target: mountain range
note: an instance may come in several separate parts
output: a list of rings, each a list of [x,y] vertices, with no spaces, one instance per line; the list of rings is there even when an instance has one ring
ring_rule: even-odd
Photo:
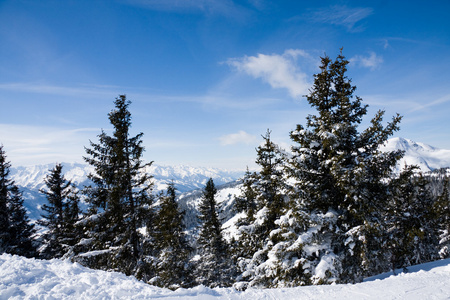
[[[193,167],[184,165],[170,166],[153,165],[146,167],[145,172],[153,176],[154,190],[156,193],[160,191],[166,190],[169,183],[173,182],[179,194],[185,193],[189,191],[200,189],[204,187],[209,178],[213,178],[216,185],[221,185],[226,183],[235,181],[245,173],[242,171],[230,171],[213,168],[209,168]],[[55,164],[47,164],[23,167],[12,167],[10,171],[11,178],[19,187],[23,194],[25,201],[24,205],[27,209],[32,220],[39,219],[42,212],[40,207],[47,202],[45,196],[38,191],[46,187],[45,178],[55,166]],[[87,164],[71,163],[62,163],[63,166],[62,171],[65,179],[72,181],[79,189],[89,184],[88,175],[94,171],[93,167]]]
[[[233,196],[239,192],[237,180],[243,175],[245,171],[230,171],[213,168],[192,167],[184,165],[170,166],[164,166],[153,164],[144,170],[153,176],[154,191],[158,192],[166,189],[169,182],[173,182],[180,196],[179,200],[182,208],[188,210],[197,206],[201,194],[200,190],[204,187],[208,179],[212,178],[219,189],[217,201],[223,212],[222,217],[225,221],[232,217],[228,212],[227,206],[231,205]],[[436,169],[450,167],[450,150],[440,149],[418,142],[403,138],[391,138],[381,150],[383,151],[402,150],[406,153],[397,166],[396,172],[400,171],[405,164],[419,166],[421,172],[432,171]],[[40,208],[47,201],[39,190],[45,187],[45,178],[56,165],[53,164],[22,167],[11,167],[11,177],[23,192],[26,207],[32,220],[39,219],[42,212]],[[63,163],[63,173],[66,179],[72,181],[77,187],[81,188],[89,183],[88,174],[93,171],[92,166],[78,163]],[[195,223],[194,219],[188,222]]]

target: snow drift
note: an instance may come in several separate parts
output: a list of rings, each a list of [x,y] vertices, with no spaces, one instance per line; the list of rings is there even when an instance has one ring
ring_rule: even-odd
[[[110,272],[88,269],[78,264],[56,259],[47,261],[2,254],[0,258],[0,299],[231,299],[380,299],[448,299],[450,294],[450,259],[433,262],[408,268],[410,272],[392,276],[388,273],[368,279],[365,283],[354,284],[302,287],[279,289],[249,289],[243,292],[239,292],[231,288],[220,288],[212,289],[201,286],[190,289],[180,289],[173,291],[152,286],[120,273]]]

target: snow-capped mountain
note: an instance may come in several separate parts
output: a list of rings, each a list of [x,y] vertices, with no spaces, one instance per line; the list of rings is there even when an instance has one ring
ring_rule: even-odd
[[[231,218],[230,211],[225,208],[232,204],[234,197],[239,191],[239,187],[234,182],[243,175],[244,171],[229,171],[212,168],[193,167],[184,165],[170,166],[153,165],[147,168],[146,172],[153,176],[154,190],[158,192],[166,189],[168,183],[173,182],[179,193],[184,195],[180,198],[180,203],[183,209],[187,210],[194,209],[194,213],[202,192],[198,190],[203,188],[209,178],[213,178],[215,185],[223,188],[219,191],[218,200],[219,206],[223,206],[222,220],[226,221]],[[391,138],[381,150],[390,151],[399,149],[405,151],[405,155],[398,164],[397,171],[401,170],[405,164],[412,165],[418,165],[423,172],[430,171],[441,168],[450,167],[450,150],[440,149],[404,138]],[[41,212],[40,208],[46,201],[45,197],[38,190],[46,187],[44,179],[55,166],[52,164],[24,167],[11,168],[11,177],[22,191],[25,199],[25,205],[29,212],[31,220],[39,219]],[[89,183],[87,176],[94,170],[90,165],[74,163],[63,163],[63,172],[66,179],[70,180],[80,188]],[[222,185],[232,182],[227,186]]]
[[[219,169],[194,167],[182,165],[174,166],[162,166],[153,164],[144,171],[153,176],[154,187],[155,193],[167,189],[168,183],[173,182],[178,192],[183,193],[204,187],[209,178],[213,178],[214,182],[219,185],[234,181],[243,175],[244,171],[228,171]],[[12,167],[10,171],[11,178],[18,185],[24,196],[25,200],[24,204],[27,209],[32,220],[39,219],[42,212],[40,208],[46,201],[45,196],[38,191],[46,186],[44,180],[56,164],[48,164],[25,167]],[[87,164],[69,163],[62,163],[63,167],[62,170],[65,178],[72,181],[79,188],[89,184],[88,174],[93,172],[93,167]]]
[[[397,172],[406,165],[417,165],[422,172],[428,172],[437,169],[450,167],[450,150],[441,149],[422,143],[403,138],[398,137],[387,140],[386,146],[381,149],[384,151],[393,151],[399,149],[405,151],[405,155],[400,161],[397,167]]]
[[[212,168],[208,168],[194,167],[182,165],[174,166],[162,166],[154,164],[144,170],[154,177],[155,191],[166,190],[167,184],[173,181],[177,190],[181,193],[203,187],[210,177],[219,185],[235,180],[243,175],[244,171],[230,171]],[[35,165],[35,166],[11,168],[11,178],[18,186],[36,190],[46,187],[44,180],[56,164],[47,164],[45,165]],[[89,173],[94,171],[93,167],[87,164],[71,163],[62,163],[63,167],[62,171],[66,179],[72,181],[75,185],[80,186],[86,185],[89,181],[87,177]]]

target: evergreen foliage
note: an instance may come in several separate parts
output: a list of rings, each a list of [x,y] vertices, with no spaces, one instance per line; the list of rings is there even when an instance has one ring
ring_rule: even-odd
[[[236,213],[245,213],[246,217],[246,222],[250,222],[254,221],[254,216],[256,208],[256,199],[257,195],[254,189],[254,184],[256,179],[257,173],[251,173],[247,166],[247,169],[244,175],[242,180],[241,195],[235,198],[235,203],[234,207]]]
[[[175,188],[173,183],[169,185],[165,195],[161,194],[159,197],[160,206],[155,218],[154,232],[155,240],[155,246],[158,254],[155,261],[157,276],[151,280],[151,283],[163,287],[175,289],[179,287],[189,287],[193,284],[190,272],[190,267],[188,261],[191,250],[187,242],[184,230],[183,217],[184,213],[179,210],[176,198]]]
[[[414,167],[410,167],[403,172],[399,177],[393,181],[394,190],[392,199],[389,207],[388,220],[389,246],[391,249],[391,255],[392,269],[401,268],[405,268],[411,265],[431,261],[437,257],[438,236],[435,212],[433,209],[435,206],[435,201],[430,192],[428,186],[428,182],[425,177],[420,174],[418,177],[413,174]]]
[[[1,144],[0,149],[0,253],[7,253],[31,257],[36,256],[36,249],[32,239],[35,232],[34,225],[29,223],[29,219],[26,214],[26,210],[23,205],[24,200],[22,195],[18,188],[13,181],[9,179],[9,176],[11,164],[6,159],[6,154]]]
[[[199,208],[201,224],[198,243],[200,259],[197,265],[196,277],[197,283],[212,287],[222,286],[220,287],[230,286],[233,280],[233,267],[230,260],[228,247],[222,235],[222,226],[217,213],[215,196],[217,191],[211,177],[207,183],[203,191],[202,199]]]
[[[142,164],[142,156],[144,149],[142,145],[142,132],[130,138],[131,114],[128,107],[131,102],[127,100],[125,95],[121,95],[114,101],[115,109],[108,114],[109,119],[114,129],[112,137],[103,132],[99,136],[99,143],[91,143],[91,148],[85,148],[88,155],[85,160],[96,169],[89,177],[94,184],[85,188],[84,192],[90,205],[88,214],[78,223],[87,235],[76,248],[79,254],[74,259],[90,267],[110,270],[115,270],[130,274],[135,272],[142,253],[141,243],[142,239],[138,230],[146,223],[145,217],[151,209],[152,199],[149,193],[152,187],[151,177],[145,173],[144,168],[152,163]]]
[[[317,115],[308,115],[306,128],[300,125],[289,135],[295,144],[292,148],[293,155],[288,164],[288,173],[295,182],[292,197],[310,213],[323,213],[332,212],[338,216],[336,224],[328,228],[322,227],[321,237],[331,235],[331,248],[319,253],[318,260],[329,251],[336,255],[334,267],[339,275],[338,282],[352,282],[361,280],[363,276],[373,273],[370,263],[376,259],[379,252],[377,245],[381,242],[369,243],[371,238],[382,237],[380,224],[388,193],[388,184],[393,168],[402,155],[401,151],[387,152],[382,153],[379,149],[398,128],[401,117],[397,115],[384,127],[382,123],[384,112],[380,110],[371,121],[371,126],[359,133],[361,121],[367,112],[367,105],[362,105],[362,98],[353,95],[356,88],[346,74],[348,62],[341,53],[334,62],[328,57],[322,57],[321,72],[314,76],[314,84],[306,98],[312,107],[317,110]]]
[[[79,199],[77,193],[73,184],[65,179],[62,173],[62,164],[57,164],[50,172],[45,181],[47,188],[46,190],[42,189],[41,193],[45,194],[47,199],[48,203],[43,205],[42,210],[46,213],[42,215],[42,219],[38,220],[38,224],[42,226],[47,227],[47,231],[42,235],[43,245],[39,251],[41,257],[46,259],[59,258],[69,252],[70,248],[76,244],[79,236],[74,224],[78,221],[80,212],[79,207]]]
[[[435,204],[434,209],[435,214],[437,217],[437,227],[440,232],[439,241],[439,255],[442,259],[450,257],[450,204],[449,183],[449,179],[446,175],[444,182],[442,192],[439,196]]]
[[[234,256],[241,274],[240,279],[239,288],[246,286],[270,286],[265,280],[265,262],[268,258],[268,253],[273,243],[271,233],[277,226],[276,221],[281,215],[286,207],[285,195],[286,187],[283,171],[283,164],[281,152],[277,145],[273,143],[270,136],[271,132],[268,129],[266,133],[263,137],[264,143],[256,148],[257,154],[256,162],[260,168],[260,172],[252,174],[247,174],[243,181],[248,183],[244,190],[243,199],[239,201],[247,204],[245,208],[246,218],[240,221],[238,245]],[[252,211],[256,208],[255,212]]]

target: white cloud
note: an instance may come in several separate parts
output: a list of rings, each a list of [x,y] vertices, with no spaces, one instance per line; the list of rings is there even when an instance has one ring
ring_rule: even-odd
[[[340,25],[346,27],[350,31],[360,31],[363,29],[360,27],[355,27],[356,23],[370,16],[373,12],[373,8],[351,8],[344,6],[335,5],[327,8],[323,8],[315,11],[309,16],[310,19],[316,22],[326,23],[336,25]]]
[[[236,133],[225,135],[219,138],[221,145],[231,145],[243,143],[244,144],[250,144],[256,141],[256,136],[251,135],[242,130],[237,133]]]
[[[362,67],[366,67],[371,69],[372,70],[376,69],[379,65],[383,63],[383,58],[377,55],[373,51],[372,53],[371,51],[369,56],[361,56],[359,55],[355,56],[349,60],[350,62],[358,65]]]
[[[237,58],[229,59],[227,63],[231,66],[235,67],[238,71],[246,73],[255,78],[261,79],[269,84],[274,88],[284,88],[288,90],[290,95],[295,98],[303,95],[307,92],[310,85],[307,80],[307,75],[298,68],[296,63],[299,56],[309,58],[309,55],[305,51],[297,49],[287,49],[282,55],[276,54],[269,55],[263,54],[259,54],[256,56],[246,56],[242,58]]]

